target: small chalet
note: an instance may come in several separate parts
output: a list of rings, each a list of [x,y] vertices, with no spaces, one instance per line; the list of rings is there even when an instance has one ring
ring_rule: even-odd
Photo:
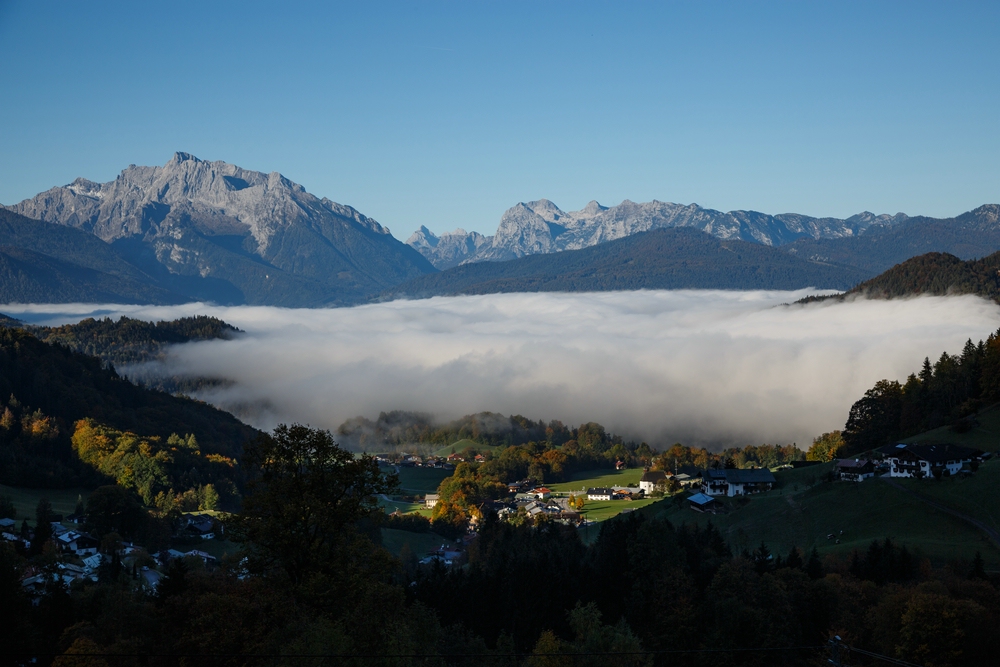
[[[546,487],[537,487],[532,492],[537,499],[544,500],[550,498],[551,494],[551,490]]]
[[[17,534],[16,527],[16,521],[11,518],[0,518],[0,532],[14,535]]]
[[[715,500],[714,498],[703,493],[696,493],[688,498],[690,508],[695,511],[702,512],[707,512],[714,513],[715,509]]]
[[[211,517],[205,516],[198,516],[192,518],[189,523],[187,529],[188,532],[205,540],[215,539],[215,524]]]
[[[615,466],[618,471],[625,469],[626,465],[624,461],[620,460],[616,460]]]
[[[425,508],[430,509],[434,508],[439,501],[439,494],[426,494],[424,500],[425,504]]]
[[[452,453],[447,456],[447,462],[452,463],[464,462],[464,458],[460,455],[456,453]]]
[[[486,457],[484,455],[480,454],[476,454],[474,458],[475,462],[478,463],[482,463],[486,461]]]
[[[752,494],[770,490],[776,481],[769,469],[709,469],[702,472],[702,492],[707,495],[714,496],[724,495],[729,497],[733,497]]]
[[[837,462],[837,466],[839,477],[842,481],[848,481],[859,482],[875,476],[875,467],[873,461],[866,459],[843,459]]]
[[[974,460],[981,460],[982,451],[962,446],[950,444],[925,445],[915,444],[897,444],[898,445],[883,448],[879,450],[886,455],[890,465],[890,477],[910,477],[947,476],[954,475],[971,465]]]
[[[597,488],[589,488],[587,491],[587,500],[595,500],[599,501],[604,500],[608,501],[613,499],[615,495],[613,488],[599,487]]]
[[[99,544],[97,540],[88,534],[75,531],[68,531],[53,538],[63,552],[71,552],[78,555],[96,554]]]
[[[643,474],[639,482],[640,489],[646,493],[652,493],[658,485],[665,485],[667,478],[666,472],[661,470],[646,470]]]

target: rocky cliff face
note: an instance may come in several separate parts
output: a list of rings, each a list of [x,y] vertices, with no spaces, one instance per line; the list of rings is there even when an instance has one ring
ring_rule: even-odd
[[[505,211],[495,236],[481,238],[477,244],[463,244],[461,238],[453,238],[453,247],[469,249],[461,259],[456,253],[451,259],[455,264],[488,260],[496,261],[563,250],[579,249],[655,229],[679,227],[692,227],[722,239],[743,240],[770,246],[784,245],[802,238],[838,238],[860,235],[870,228],[891,226],[908,219],[904,214],[876,216],[870,213],[863,213],[847,219],[817,218],[796,214],[770,215],[752,211],[734,211],[725,213],[697,206],[659,202],[637,203],[627,200],[616,206],[606,207],[593,200],[581,211],[564,212],[550,201],[542,200],[519,204]],[[448,268],[439,264],[434,250],[421,242],[418,231],[408,242],[441,269]]]
[[[434,269],[421,254],[392,237],[388,229],[350,207],[307,193],[303,187],[274,172],[269,174],[246,170],[228,163],[203,161],[185,153],[177,153],[164,167],[128,167],[113,182],[97,183],[81,178],[68,185],[57,187],[8,208],[25,216],[86,230],[111,245],[125,258],[170,289],[198,298],[222,302],[300,306],[349,303]]]
[[[456,266],[475,254],[482,246],[490,241],[492,237],[487,237],[477,232],[468,232],[460,228],[452,232],[443,234],[439,237],[423,226],[405,242],[410,246],[417,250],[433,264],[436,269],[443,270]]]

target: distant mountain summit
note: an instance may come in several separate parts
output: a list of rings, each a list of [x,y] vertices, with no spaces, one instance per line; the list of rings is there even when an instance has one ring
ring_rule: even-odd
[[[450,234],[447,257],[419,231],[408,240],[409,245],[423,254],[440,270],[459,264],[482,261],[501,261],[532,255],[584,248],[643,232],[666,228],[687,227],[696,229],[725,240],[741,240],[769,246],[785,245],[800,239],[822,239],[855,237],[873,228],[888,228],[908,220],[906,214],[876,215],[866,212],[844,219],[818,218],[797,214],[770,215],[753,211],[734,211],[726,213],[698,206],[660,202],[636,203],[628,200],[608,208],[593,200],[580,211],[564,212],[548,199],[514,205],[503,214],[496,235],[488,237],[459,230]]]
[[[487,237],[477,232],[468,232],[460,228],[452,232],[443,234],[439,237],[432,232],[424,225],[405,242],[410,246],[414,248],[430,261],[436,268],[443,270],[459,264],[475,254],[484,244],[488,243],[491,237]]]
[[[403,281],[436,270],[419,252],[395,239],[386,228],[351,207],[317,197],[276,172],[265,174],[220,161],[206,162],[186,153],[177,153],[162,167],[129,166],[113,182],[99,183],[80,178],[68,185],[51,189],[8,208],[24,216],[87,231],[112,246],[118,255],[146,274],[161,288],[193,298],[229,303],[311,306],[354,303]]]

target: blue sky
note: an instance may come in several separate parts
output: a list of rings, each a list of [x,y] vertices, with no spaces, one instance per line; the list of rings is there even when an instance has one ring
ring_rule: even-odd
[[[404,239],[422,223],[438,233],[460,226],[492,234],[505,208],[544,196],[569,211],[596,199],[604,204],[657,199],[717,208],[846,216],[864,210],[950,216],[1000,198],[1000,48],[1000,3],[841,2],[586,2],[144,3],[0,2],[0,202],[10,204],[80,176],[104,182],[130,164],[163,164],[178,150],[267,172],[277,170],[314,193],[359,208]]]

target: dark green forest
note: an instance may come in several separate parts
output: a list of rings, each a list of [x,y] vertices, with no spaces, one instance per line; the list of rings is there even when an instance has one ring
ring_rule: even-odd
[[[122,316],[118,320],[86,318],[78,323],[52,327],[32,326],[28,330],[44,342],[60,344],[74,351],[99,358],[117,367],[149,361],[159,357],[163,348],[169,345],[194,341],[233,338],[240,330],[215,317],[205,316],[186,317],[170,321],[149,322]]]
[[[1000,402],[1000,329],[976,345],[969,339],[959,355],[950,355],[945,351],[934,364],[926,357],[920,370],[909,375],[904,383],[887,379],[879,381],[852,406],[843,434],[844,448],[841,455],[852,455],[895,442],[903,438],[948,425],[958,432],[969,430],[976,424],[975,413],[984,407]]]

